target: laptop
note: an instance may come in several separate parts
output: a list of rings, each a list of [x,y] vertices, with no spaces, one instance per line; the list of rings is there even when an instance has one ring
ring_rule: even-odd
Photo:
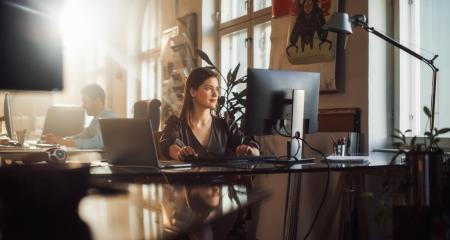
[[[104,150],[106,155],[106,159],[109,164],[119,166],[142,166],[158,168],[192,167],[191,163],[168,161],[163,163],[159,160],[150,120],[146,119],[111,118],[109,119],[99,119],[100,127],[104,145]]]

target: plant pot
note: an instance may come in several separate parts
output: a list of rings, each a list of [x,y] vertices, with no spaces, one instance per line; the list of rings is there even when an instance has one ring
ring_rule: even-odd
[[[409,173],[411,186],[411,190],[409,195],[411,204],[415,206],[422,206],[433,207],[442,206],[443,202],[443,164],[444,156],[443,152],[427,152],[411,151],[406,153],[406,161]]]

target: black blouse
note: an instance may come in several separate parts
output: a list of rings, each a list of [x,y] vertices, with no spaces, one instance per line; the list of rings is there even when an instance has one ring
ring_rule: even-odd
[[[191,147],[201,156],[229,156],[233,155],[235,148],[241,144],[246,144],[259,149],[259,144],[252,138],[244,136],[235,122],[227,121],[224,119],[213,116],[212,123],[212,129],[207,148],[203,147],[197,139],[186,121],[173,116],[172,116],[166,121],[166,125],[162,133],[160,140],[160,147],[164,155],[170,159],[169,148],[172,144],[175,144],[177,138],[183,142],[187,146]]]

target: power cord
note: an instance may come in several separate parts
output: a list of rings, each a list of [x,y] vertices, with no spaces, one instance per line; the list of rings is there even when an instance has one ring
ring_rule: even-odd
[[[304,238],[304,240],[306,240],[312,231],[313,228],[318,218],[318,216],[324,204],[326,199],[329,186],[330,176],[331,170],[329,162],[324,153],[317,149],[312,147],[312,146],[303,139],[299,137],[300,140],[312,150],[318,153],[322,156],[325,161],[327,165],[327,174],[326,183],[324,191],[321,202],[315,215],[313,219],[313,221],[307,233]]]
[[[329,162],[327,158],[324,153],[317,149],[311,146],[307,141],[300,137],[300,133],[296,132],[295,136],[292,137],[291,134],[285,134],[281,133],[278,129],[278,128],[274,126],[274,129],[280,136],[297,139],[297,141],[301,141],[313,151],[319,153],[327,164],[327,175],[325,187],[321,202],[315,214],[311,225],[309,229],[304,238],[304,240],[306,240],[309,236],[311,234],[312,230],[316,223],[319,215],[324,204],[326,199],[329,187],[329,185],[331,170]],[[288,133],[288,132],[283,122],[280,123],[280,128],[284,129],[285,132]],[[297,155],[300,148],[300,144],[298,144],[298,148],[296,154],[294,155]]]
[[[284,125],[284,122],[279,123],[282,125],[279,127],[285,131],[285,133],[280,132],[280,131],[275,125],[273,128],[278,135],[289,138],[292,140],[293,138],[287,131]],[[278,160],[280,160],[283,158],[287,158],[288,161],[292,159],[293,159],[296,161],[300,160],[296,157],[299,152],[301,147],[300,146],[300,140],[296,138],[296,139],[298,142],[298,146],[296,152],[293,156],[288,155],[290,154],[284,156],[280,156],[279,155]]]

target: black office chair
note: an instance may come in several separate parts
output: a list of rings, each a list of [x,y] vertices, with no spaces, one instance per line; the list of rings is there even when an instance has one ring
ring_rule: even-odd
[[[159,159],[163,159],[164,157],[161,152],[159,145],[159,141],[161,134],[159,130],[160,122],[160,111],[161,101],[157,99],[152,99],[154,100],[143,100],[137,101],[134,105],[134,118],[141,118],[148,119],[152,122],[152,127],[155,143],[157,150]]]
[[[43,134],[51,133],[56,135],[62,137],[72,136],[79,133],[83,130],[85,119],[85,110],[80,106],[53,106],[48,109],[46,116],[44,125]]]
[[[152,99],[154,100],[143,100],[137,101],[134,105],[134,118],[143,118],[148,119],[151,121],[152,125],[152,129],[155,133],[159,130],[160,124],[160,111],[161,101],[157,99]]]

